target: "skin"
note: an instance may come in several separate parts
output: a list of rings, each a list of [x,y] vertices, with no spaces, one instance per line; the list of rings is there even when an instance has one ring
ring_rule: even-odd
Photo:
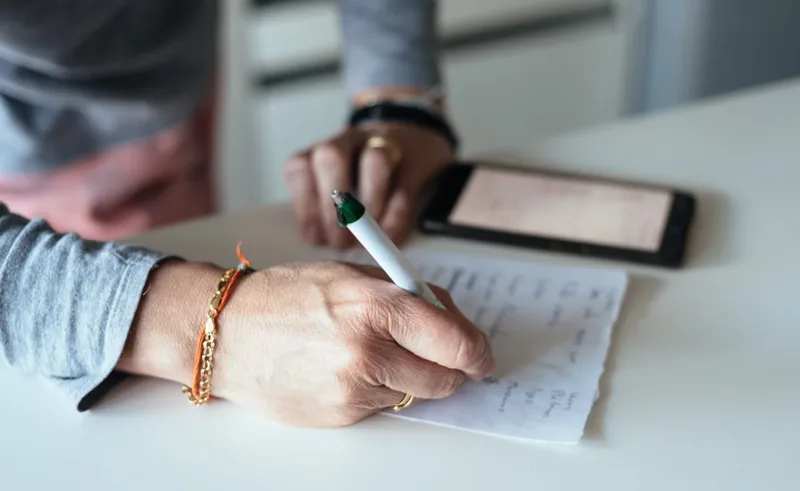
[[[452,395],[466,378],[483,379],[495,366],[486,336],[460,313],[446,292],[434,287],[436,294],[448,308],[445,312],[395,287],[381,270],[339,263],[290,264],[257,272],[242,279],[219,319],[212,394],[281,421],[299,426],[324,427],[350,425],[401,401],[406,392],[420,399],[440,399]],[[382,123],[347,129],[295,155],[285,166],[285,176],[305,242],[342,249],[356,244],[350,232],[338,225],[329,196],[333,189],[354,192],[395,243],[403,243],[409,232],[416,200],[427,179],[454,159],[448,143],[437,133],[408,124]],[[167,379],[187,385],[191,381],[196,339],[204,323],[211,293],[223,270],[213,265],[175,262],[163,265],[152,274],[149,293],[143,299],[117,369],[131,373]],[[359,105],[377,99],[401,98],[421,93],[417,87],[382,88],[357,95],[354,104]],[[377,135],[388,139],[402,151],[402,160],[393,163],[384,150],[363,148],[368,138]],[[358,171],[358,189],[352,189],[353,173]]]
[[[437,172],[453,161],[452,151],[446,140],[436,132],[409,124],[389,123],[373,123],[354,128],[347,128],[325,141],[317,143],[293,156],[284,166],[284,177],[290,191],[295,212],[304,241],[314,245],[324,245],[339,249],[355,246],[355,240],[349,232],[338,225],[331,207],[330,194],[334,189],[354,192],[395,243],[402,244],[407,237],[413,222],[414,206],[425,183]],[[424,89],[412,87],[398,87],[366,91],[357,95],[354,101],[355,106],[366,104],[373,100],[393,100],[421,94]],[[382,136],[397,146],[403,152],[400,162],[392,162],[389,155],[383,149],[365,149],[364,145],[371,136]],[[358,189],[353,187],[354,172],[358,172]]]
[[[297,426],[330,427],[350,425],[401,401],[405,392],[421,399],[440,399],[452,395],[466,378],[483,379],[491,373],[494,363],[487,337],[461,314],[445,291],[434,288],[449,310],[441,310],[397,288],[377,269],[335,262],[290,264],[257,272],[242,278],[220,317],[211,394],[276,420]],[[191,382],[194,350],[212,290],[223,270],[208,264],[175,262],[163,265],[152,274],[150,292],[144,297],[117,368],[128,373],[161,378],[185,384]]]

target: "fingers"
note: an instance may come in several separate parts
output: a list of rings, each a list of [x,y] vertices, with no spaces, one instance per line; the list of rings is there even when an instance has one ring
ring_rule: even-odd
[[[463,372],[445,367],[421,358],[397,345],[387,353],[385,357],[379,357],[380,363],[370,369],[378,383],[402,394],[400,399],[395,398],[391,405],[398,403],[406,393],[422,399],[442,399],[451,396],[465,380],[465,376]]]
[[[359,198],[365,206],[368,212],[379,221],[384,212],[392,185],[392,176],[400,162],[391,160],[387,152],[378,148],[368,148],[363,151],[359,163]]]
[[[394,406],[402,401],[405,394],[409,394],[419,399],[442,399],[453,395],[466,378],[463,372],[445,367],[423,359],[406,350],[390,339],[380,339],[365,343],[361,348],[360,365],[356,373],[360,373],[363,378],[353,380],[346,384],[349,393],[347,406],[365,410],[379,410]]]
[[[400,245],[406,239],[413,224],[416,198],[423,184],[436,170],[449,162],[453,157],[446,141],[431,131],[409,125],[381,124],[368,128],[350,128],[331,140],[317,146],[287,166],[287,177],[294,178],[289,182],[298,219],[305,220],[302,224],[305,239],[315,243],[324,242],[339,249],[354,244],[354,238],[338,225],[333,207],[328,203],[330,194],[334,189],[354,191],[393,241]],[[371,135],[385,135],[390,145],[381,148],[363,149]],[[354,164],[357,164],[358,190],[351,189],[354,183]]]
[[[314,245],[321,245],[324,238],[320,220],[320,202],[311,165],[309,152],[304,152],[293,157],[288,161],[284,169],[284,177],[290,191],[296,218],[298,222],[303,240]]]
[[[393,242],[399,245],[405,240],[410,230],[413,221],[414,211],[413,194],[407,189],[401,187],[396,189],[389,198],[384,214],[380,219],[380,225]]]
[[[430,287],[436,296],[445,306],[448,312],[458,317],[461,322],[472,324],[472,322],[465,316],[461,310],[455,303],[447,290],[436,285],[430,285]],[[482,331],[479,332],[486,340],[488,345],[488,336]]]
[[[336,189],[344,191],[350,191],[352,180],[352,165],[355,153],[363,142],[363,137],[359,131],[347,131],[330,141],[317,146],[311,151],[311,166],[313,170],[316,184],[316,192],[319,197],[318,204],[320,222],[327,244],[336,248],[343,248],[352,244],[353,239],[346,229],[339,225],[333,205],[330,199],[331,192]]]
[[[453,300],[449,292],[443,288],[433,284],[428,284],[436,296],[445,306],[447,311],[456,316],[463,322],[468,323],[472,323],[463,313]],[[389,283],[393,283],[391,279],[385,271],[379,267],[356,264],[352,264],[351,266],[363,273],[376,279],[382,280]],[[482,335],[487,336],[484,332],[480,331]]]
[[[366,411],[370,413],[384,409],[396,405],[402,401],[405,394],[375,382],[368,380],[359,380],[345,384],[349,393],[346,399],[346,406],[352,409]]]
[[[402,402],[405,396],[405,392],[398,391],[385,386],[377,386],[372,389],[371,398],[374,403],[372,408],[376,410],[380,410],[394,406]]]
[[[299,221],[304,240],[316,244],[325,243],[336,248],[344,248],[353,244],[354,239],[345,229],[339,226],[333,206],[329,202],[330,193],[335,189],[350,191],[354,181],[353,168],[357,158],[358,170],[358,196],[370,214],[376,218],[392,240],[400,244],[408,234],[413,217],[416,186],[412,185],[421,179],[417,171],[403,178],[402,186],[397,186],[397,170],[402,163],[385,148],[364,148],[370,134],[360,129],[349,129],[334,138],[292,158],[286,165],[285,176],[291,192],[296,215]]]
[[[376,323],[379,328],[385,329],[399,345],[423,359],[451,369],[460,370],[474,379],[482,379],[489,375],[494,367],[494,361],[487,338],[477,327],[456,310],[455,312],[444,311],[416,297],[396,295],[391,301],[391,305],[385,305]],[[454,306],[448,295],[441,293],[442,301]]]
[[[489,375],[494,368],[494,362],[488,337],[463,314],[446,290],[436,285],[429,285],[436,296],[447,307],[444,311],[408,294],[395,292],[374,309],[379,313],[376,323],[380,328],[386,329],[398,344],[419,357],[442,366],[463,371],[473,379],[482,379]],[[382,269],[369,266],[355,266],[362,272],[376,279],[391,283],[391,281]],[[376,285],[372,290],[377,292],[381,288]]]

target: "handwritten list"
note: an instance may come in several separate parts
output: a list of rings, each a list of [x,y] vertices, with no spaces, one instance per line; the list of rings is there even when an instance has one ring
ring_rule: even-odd
[[[553,267],[520,262],[411,250],[407,256],[427,281],[447,289],[460,309],[489,336],[496,361],[496,371],[490,379],[465,383],[454,396],[444,400],[421,401],[400,413],[386,413],[400,418],[516,439],[570,443],[580,442],[589,413],[599,393],[599,381],[603,371],[612,333],[627,287],[627,276],[623,271]],[[363,251],[354,251],[341,258],[356,263],[373,263]]]

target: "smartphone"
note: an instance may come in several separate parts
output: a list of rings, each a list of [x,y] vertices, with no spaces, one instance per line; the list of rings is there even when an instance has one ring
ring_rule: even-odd
[[[695,198],[688,192],[645,184],[611,180],[598,177],[513,168],[482,164],[459,163],[449,166],[434,180],[431,196],[424,206],[419,222],[421,232],[500,244],[561,252],[673,268],[682,266],[695,207]]]

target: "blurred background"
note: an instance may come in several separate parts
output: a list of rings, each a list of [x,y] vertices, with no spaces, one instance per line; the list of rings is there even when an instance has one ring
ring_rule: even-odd
[[[689,102],[800,75],[800,0],[440,0],[440,33],[445,81],[451,113],[463,139],[464,158],[535,145],[541,139],[631,116],[660,111]],[[289,199],[281,177],[282,164],[290,155],[340,128],[349,112],[339,75],[340,38],[336,0],[226,0],[222,45],[226,66],[220,154],[224,211]]]

